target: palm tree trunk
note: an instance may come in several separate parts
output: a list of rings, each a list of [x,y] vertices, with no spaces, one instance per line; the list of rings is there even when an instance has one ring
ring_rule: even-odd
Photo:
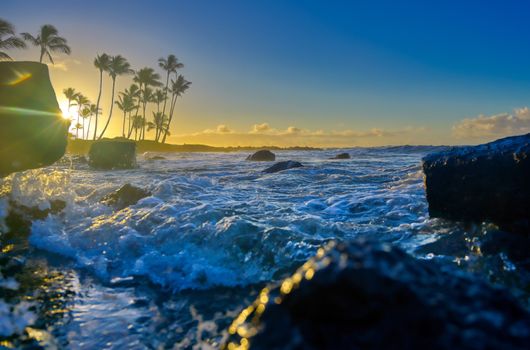
[[[112,89],[111,106],[108,119],[103,130],[98,139],[101,139],[103,136],[110,122],[112,116],[114,101],[115,83],[116,78],[113,78],[112,81]]]
[[[126,138],[125,137],[125,125],[126,121],[125,123],[126,117],[126,110],[125,106],[121,106],[124,107],[123,116],[122,133],[122,137]]]
[[[86,134],[86,139],[88,140],[90,136],[90,130],[92,118],[92,115],[90,115],[89,119],[88,126]]]
[[[41,47],[41,49],[39,63],[42,63],[43,58],[45,51],[43,47]]]
[[[102,90],[102,77],[103,71],[104,70],[100,69],[100,76],[99,91],[96,106],[96,113],[95,118],[94,129],[93,140],[96,140],[97,133],[97,129],[98,117],[100,101]]]
[[[129,120],[128,125],[129,123],[128,132],[127,138],[129,139],[131,136],[133,131],[134,125],[131,120],[131,112],[133,111],[130,111],[129,114]]]
[[[163,114],[165,114],[166,105],[168,94],[168,88],[170,72],[168,69],[166,80],[166,84],[164,92],[165,92],[165,97],[163,107]]]
[[[166,138],[170,127],[174,111],[175,106],[177,99],[178,96],[174,95],[173,94],[172,99],[170,106],[170,115],[168,121],[167,127],[165,131],[164,132],[164,136],[162,139],[162,143],[165,143]]]

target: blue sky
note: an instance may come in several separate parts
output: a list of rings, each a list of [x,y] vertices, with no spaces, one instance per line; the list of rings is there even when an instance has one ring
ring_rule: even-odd
[[[97,52],[121,53],[129,59],[134,67],[155,66],[157,58],[173,52],[187,65],[182,72],[194,85],[182,100],[174,133],[175,141],[227,144],[238,138],[247,143],[257,138],[257,132],[248,135],[253,126],[266,123],[269,128],[258,142],[320,143],[324,145],[357,145],[411,143],[473,143],[510,133],[527,132],[526,114],[511,111],[528,105],[530,97],[530,26],[527,19],[530,5],[523,1],[407,1],[405,5],[394,1],[231,1],[46,1],[27,1],[3,0],[1,16],[14,24],[21,31],[35,31],[41,23],[54,23],[74,48],[72,56],[63,60],[68,70],[51,70],[56,88],[79,85],[94,96],[97,85],[97,75],[90,62]],[[507,129],[495,119],[503,115],[524,121]],[[466,117],[466,129],[455,137],[455,130]],[[24,59],[36,53],[23,51],[18,58]]]

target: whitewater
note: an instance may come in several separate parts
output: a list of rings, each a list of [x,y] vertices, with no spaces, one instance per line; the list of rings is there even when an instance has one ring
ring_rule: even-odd
[[[420,159],[440,147],[395,147],[276,152],[276,161],[293,160],[301,162],[303,167],[272,174],[261,172],[272,163],[244,161],[248,152],[222,153],[180,153],[162,154],[165,159],[151,160],[152,154],[138,156],[138,168],[132,170],[96,171],[82,163],[66,158],[56,165],[13,175],[4,180],[4,186],[10,185],[12,199],[19,204],[47,209],[56,198],[66,201],[63,212],[32,222],[29,237],[30,252],[24,257],[45,268],[45,274],[58,274],[53,287],[66,292],[59,299],[62,314],[49,322],[47,339],[57,347],[115,349],[123,348],[146,349],[179,347],[205,348],[218,346],[232,317],[253,299],[261,287],[281,280],[312,256],[320,246],[331,240],[345,241],[361,236],[395,244],[418,257],[428,259],[444,259],[449,263],[459,264],[470,257],[455,257],[448,251],[435,254],[421,251],[421,247],[462,228],[457,224],[429,218]],[[151,195],[119,211],[100,202],[103,197],[128,183],[147,190]],[[348,152],[352,159],[342,160],[328,159],[341,152]],[[4,201],[0,206],[0,218],[5,218],[8,204]]]

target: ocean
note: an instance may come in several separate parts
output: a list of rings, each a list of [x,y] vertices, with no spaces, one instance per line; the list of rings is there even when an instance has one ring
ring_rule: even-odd
[[[96,172],[81,162],[64,160],[53,166],[12,175],[2,181],[15,203],[47,209],[53,200],[60,199],[67,203],[63,212],[32,222],[27,239],[5,252],[13,259],[22,259],[21,270],[12,276],[18,285],[13,293],[33,307],[32,315],[22,312],[17,317],[30,317],[35,334],[32,340],[12,337],[17,344],[37,344],[60,348],[85,349],[121,349],[216,348],[223,340],[231,320],[249,303],[265,285],[281,281],[314,254],[319,247],[331,240],[347,241],[360,236],[391,243],[422,259],[433,259],[457,266],[512,289],[519,298],[526,301],[529,296],[520,294],[521,286],[514,280],[515,266],[504,256],[494,258],[484,257],[474,248],[487,227],[467,225],[429,218],[421,167],[421,157],[442,147],[393,147],[303,151],[278,151],[276,161],[297,160],[304,167],[271,174],[261,172],[272,163],[244,161],[249,152],[223,153],[183,153],[161,154],[166,159],[148,160],[153,154],[138,156],[138,169]],[[118,210],[101,203],[101,198],[128,183],[147,190],[152,194],[134,205]],[[6,217],[9,205],[5,198],[0,200],[0,221]],[[347,151],[352,159],[332,160],[328,158]],[[452,236],[466,244],[455,250],[456,240],[446,239]],[[0,315],[9,298],[0,299]],[[16,322],[14,315],[8,322]]]

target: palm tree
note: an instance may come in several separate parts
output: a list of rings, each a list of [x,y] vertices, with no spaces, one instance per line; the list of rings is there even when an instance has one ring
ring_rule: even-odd
[[[160,112],[160,103],[165,102],[166,96],[166,95],[163,90],[158,89],[156,90],[155,91],[153,97],[153,103],[154,101],[157,105],[157,112]]]
[[[145,112],[147,103],[151,101],[146,97],[151,96],[144,91],[151,86],[158,87],[162,85],[159,80],[160,78],[159,74],[155,73],[153,68],[146,67],[139,70],[136,74],[134,78],[134,82],[138,83],[141,91],[142,91],[142,96],[141,100],[142,104],[142,117],[144,118],[144,122],[143,129],[141,134],[141,138],[144,139],[145,137]]]
[[[41,26],[39,34],[35,37],[28,33],[21,33],[24,40],[28,41],[34,45],[40,47],[40,57],[39,62],[42,63],[45,54],[49,59],[52,64],[54,64],[54,62],[50,52],[60,52],[64,53],[68,55],[71,53],[71,48],[67,45],[67,41],[65,38],[58,36],[58,32],[56,28],[52,25],[48,24]]]
[[[160,112],[153,112],[153,122],[149,122],[147,125],[148,127],[148,131],[155,129],[155,141],[158,142],[161,135],[161,132],[167,128],[168,117]]]
[[[96,104],[96,113],[95,118],[94,129],[93,140],[95,140],[97,135],[97,128],[100,100],[102,91],[102,87],[103,71],[108,71],[109,67],[110,60],[110,56],[104,53],[102,55],[97,55],[94,61],[94,66],[98,69],[100,73],[99,88],[98,96]]]
[[[70,88],[67,88],[63,89],[63,93],[65,97],[66,97],[68,101],[68,105],[67,109],[68,117],[70,117],[70,108],[73,104],[72,105],[72,101],[76,100],[79,94],[80,93],[76,92],[74,88],[68,87]]]
[[[140,90],[139,86],[133,83],[129,88],[130,89],[125,89],[123,93],[125,95],[129,97],[132,102],[133,106],[132,107],[129,111],[129,120],[127,138],[130,138],[131,134],[133,130],[131,123],[131,113],[135,108],[136,105],[136,116],[138,113],[138,111],[140,103],[139,99],[140,97]],[[136,103],[137,99],[139,101]]]
[[[138,130],[144,128],[145,121],[143,117],[139,115],[134,115],[133,118],[132,126],[135,132],[135,140],[138,140]]]
[[[80,93],[77,93],[74,100],[78,108],[77,117],[77,124],[79,124],[80,120],[80,116],[81,112],[85,106],[89,104],[90,102],[87,97]],[[78,128],[76,128],[76,138],[80,138],[78,136]]]
[[[133,74],[134,72],[130,67],[130,65],[124,57],[120,55],[116,55],[111,58],[109,66],[109,76],[111,77],[112,81],[111,105],[110,109],[109,116],[103,130],[98,138],[100,139],[102,138],[109,125],[112,116],[115,94],[115,87],[116,77],[119,76],[129,74]]]
[[[154,97],[153,90],[147,86],[144,86],[144,87],[143,91],[142,89],[141,100],[143,108],[142,110],[143,126],[141,134],[141,140],[145,140],[145,135],[147,123],[147,120],[145,116],[147,103],[152,102],[154,101]]]
[[[90,131],[92,119],[95,115],[101,112],[101,108],[97,108],[96,104],[91,103],[89,107],[90,111],[90,117],[86,134],[86,136],[87,140],[90,136]]]
[[[182,75],[178,75],[176,80],[172,80],[171,89],[172,94],[170,108],[169,119],[167,123],[167,127],[165,128],[164,135],[162,139],[162,143],[165,143],[166,138],[168,135],[170,126],[173,116],[175,105],[178,97],[185,93],[190,87],[192,83],[186,80]]]
[[[162,113],[165,114],[167,97],[168,93],[170,74],[173,73],[177,74],[177,70],[183,68],[185,65],[179,62],[175,55],[170,54],[167,59],[163,58],[158,59],[160,69],[161,68],[167,72],[166,77],[166,82],[164,91],[165,93],[165,98]]]
[[[85,106],[78,114],[81,116],[82,120],[82,126],[83,130],[82,135],[83,133],[82,138],[85,139],[88,137],[88,131],[85,138],[85,120],[91,116],[91,111],[89,107],[87,106]]]
[[[126,115],[135,108],[134,100],[133,99],[130,95],[125,92],[123,92],[119,94],[118,101],[114,102],[123,113],[122,133],[122,137],[126,138],[125,127]],[[130,124],[130,119],[129,122]]]
[[[0,18],[0,50],[7,50],[14,48],[22,49],[27,47],[23,40],[15,36],[15,30],[12,24]],[[0,60],[13,60],[6,52],[0,51]],[[4,39],[4,36],[8,37]]]

